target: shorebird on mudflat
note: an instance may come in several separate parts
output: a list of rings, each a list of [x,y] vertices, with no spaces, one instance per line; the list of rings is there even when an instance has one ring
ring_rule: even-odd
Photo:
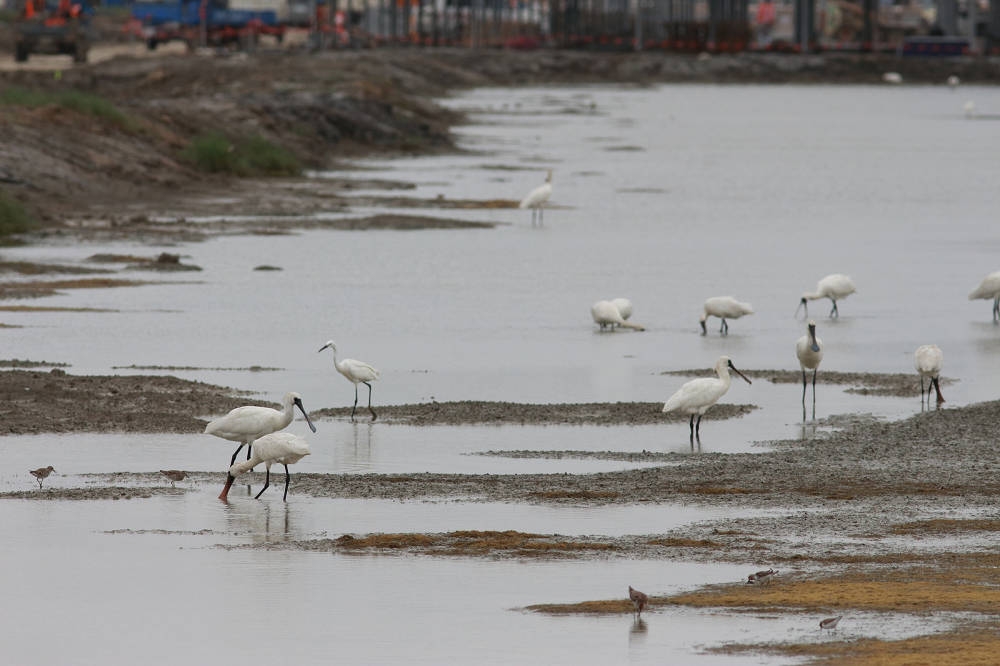
[[[819,625],[821,629],[828,629],[832,630],[836,628],[839,622],[843,616],[838,616],[824,619],[820,621]]]
[[[641,613],[647,604],[648,602],[648,595],[629,586],[629,598],[633,605],[635,613],[638,617],[641,617]]]
[[[767,570],[757,572],[749,575],[746,584],[753,584],[766,585],[770,583],[777,571],[772,568]]]
[[[36,478],[40,489],[42,488],[42,484],[43,480],[49,476],[51,472],[55,471],[51,465],[46,467],[33,470],[30,470],[30,474]]]
[[[164,475],[168,479],[171,481],[171,486],[174,487],[175,482],[181,481],[188,476],[186,472],[179,470],[160,470],[160,473]]]

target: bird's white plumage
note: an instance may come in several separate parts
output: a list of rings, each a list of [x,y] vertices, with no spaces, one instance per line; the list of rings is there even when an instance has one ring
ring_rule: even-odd
[[[235,477],[248,471],[257,465],[263,463],[269,469],[275,463],[290,465],[295,463],[311,453],[309,446],[305,439],[291,433],[283,432],[276,432],[257,439],[253,446],[253,455],[249,460],[235,464],[230,467],[230,474]]]
[[[976,106],[973,100],[968,100],[963,104],[963,109],[964,115],[968,118],[974,118],[976,115]]]
[[[320,350],[331,347],[334,357],[334,364],[337,371],[354,384],[368,382],[377,380],[380,376],[379,371],[368,363],[349,358],[337,361],[337,350],[334,341],[330,340]]]
[[[816,370],[823,358],[823,345],[822,340],[815,336],[815,329],[816,323],[810,319],[809,325],[809,332],[798,339],[796,343],[796,355],[798,359],[802,370]],[[813,346],[814,342],[815,344],[816,350]]]
[[[933,379],[938,377],[943,365],[943,353],[937,345],[930,344],[918,347],[914,354],[915,368],[920,375],[927,378]]]
[[[227,440],[245,443],[250,443],[259,438],[282,429],[289,425],[293,418],[293,408],[298,405],[314,433],[315,429],[301,404],[301,396],[294,392],[289,392],[283,398],[281,411],[267,407],[257,406],[245,406],[234,409],[227,414],[208,423],[204,432]]]
[[[986,299],[994,299],[1000,296],[1000,271],[989,274],[985,277],[977,288],[968,295],[969,300]]]
[[[519,204],[519,208],[524,209],[541,207],[548,201],[552,194],[552,171],[550,168],[547,172],[546,181],[541,185],[533,189]]]
[[[618,308],[613,302],[606,300],[601,300],[594,303],[591,307],[591,314],[594,321],[603,329],[608,326],[612,327],[616,326],[630,328],[641,331],[646,329],[642,326],[635,323],[626,321],[622,316]]]
[[[887,83],[894,84],[900,84],[903,82],[903,78],[901,74],[897,72],[885,72],[882,77],[882,80]]]
[[[807,301],[825,298],[830,299],[833,305],[830,316],[838,316],[837,301],[843,299],[857,291],[855,285],[849,276],[842,274],[830,274],[819,280],[815,291],[803,293],[800,303],[800,307],[806,307],[806,317],[808,314]]]
[[[728,356],[720,356],[715,365],[715,371],[718,377],[695,379],[685,383],[665,402],[661,412],[667,413],[675,411],[690,415],[703,415],[713,405],[729,390],[731,383],[731,376],[729,372],[730,360]]]
[[[728,329],[727,319],[737,319],[745,315],[753,314],[753,309],[750,303],[741,302],[730,296],[707,298],[703,305],[703,312],[700,318],[703,333],[706,332],[706,320],[711,316],[719,317],[722,321],[720,332],[727,333]]]
[[[631,316],[633,312],[633,304],[629,299],[620,297],[610,300],[618,310],[620,315],[624,320],[628,320]]]
[[[954,89],[960,85],[960,78],[956,75],[951,75],[947,77],[946,83],[950,88]]]

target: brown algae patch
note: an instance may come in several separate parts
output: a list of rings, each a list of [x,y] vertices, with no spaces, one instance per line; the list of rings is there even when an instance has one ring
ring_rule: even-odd
[[[145,281],[104,278],[83,278],[70,280],[34,281],[7,283],[0,283],[0,299],[13,298],[28,298],[54,295],[63,289],[98,289],[140,286],[153,283]]]
[[[891,528],[892,534],[925,535],[957,534],[964,532],[1000,532],[1000,520],[996,519],[931,519],[897,524]],[[1000,565],[1000,557],[997,564]]]

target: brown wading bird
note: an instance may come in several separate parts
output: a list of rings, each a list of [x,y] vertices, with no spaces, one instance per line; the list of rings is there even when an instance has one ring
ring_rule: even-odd
[[[171,486],[174,487],[174,483],[181,481],[188,476],[186,472],[178,470],[160,470],[161,475],[162,474],[171,481]]]
[[[636,615],[641,617],[641,613],[648,601],[648,595],[629,586],[629,597],[633,605]]]
[[[746,584],[756,584],[765,585],[770,583],[777,571],[772,569],[769,569],[765,571],[759,571],[749,575]]]
[[[828,618],[820,621],[819,625],[821,629],[828,629],[832,630],[836,628],[837,625],[843,616],[838,616],[834,617]]]
[[[47,467],[30,470],[30,474],[36,478],[40,489],[42,488],[42,484],[43,480],[49,476],[52,472],[56,470],[51,466],[47,466]]]

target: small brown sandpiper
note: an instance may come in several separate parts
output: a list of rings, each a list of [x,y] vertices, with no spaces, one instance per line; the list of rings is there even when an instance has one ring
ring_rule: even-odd
[[[828,629],[832,630],[836,628],[837,625],[843,616],[832,617],[824,619],[820,621],[819,625],[821,629]]]
[[[641,617],[641,613],[648,601],[648,596],[644,593],[629,586],[629,597],[634,607],[637,616]]]
[[[49,476],[51,472],[55,471],[51,465],[46,467],[33,470],[30,470],[30,474],[34,476],[37,479],[39,487],[41,490],[43,480]]]
[[[160,470],[160,473],[167,477],[171,482],[171,486],[174,487],[175,482],[181,481],[188,476],[186,472],[179,470]]]
[[[749,575],[746,584],[756,584],[765,585],[769,584],[773,577],[778,572],[775,570],[770,569],[763,571],[759,571]]]

